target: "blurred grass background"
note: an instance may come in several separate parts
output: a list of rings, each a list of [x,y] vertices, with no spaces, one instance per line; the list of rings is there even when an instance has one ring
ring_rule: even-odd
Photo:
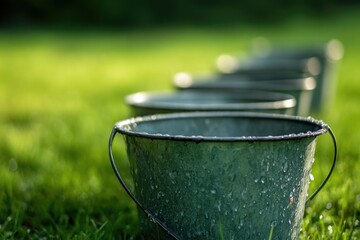
[[[215,58],[220,54],[247,51],[253,37],[264,36],[274,42],[301,43],[312,43],[336,38],[344,43],[345,55],[340,68],[336,97],[329,110],[313,116],[322,119],[331,126],[337,136],[339,145],[339,161],[329,183],[307,208],[302,231],[302,239],[360,239],[360,179],[359,170],[360,114],[360,70],[358,63],[360,56],[360,32],[355,29],[360,23],[360,9],[352,8],[327,18],[296,17],[268,25],[240,23],[220,26],[182,27],[169,26],[146,28],[114,30],[68,30],[38,29],[26,26],[19,29],[8,27],[1,29],[0,36],[0,239],[132,239],[138,236],[136,208],[117,182],[109,163],[107,149],[108,136],[114,123],[127,117],[129,113],[123,100],[124,96],[137,91],[171,89],[171,79],[174,73],[182,71],[193,73],[213,72]],[[315,189],[330,167],[332,148],[330,137],[325,135],[319,138],[314,171],[315,180],[311,185],[311,190]],[[118,147],[117,154],[123,158],[120,162],[122,169],[127,167],[124,151]]]

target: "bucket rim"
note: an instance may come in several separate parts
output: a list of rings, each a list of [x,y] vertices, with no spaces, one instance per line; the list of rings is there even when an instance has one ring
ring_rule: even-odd
[[[310,76],[301,78],[276,79],[264,80],[245,80],[237,79],[237,75],[234,75],[222,80],[216,77],[212,77],[199,79],[174,79],[173,82],[174,86],[179,89],[207,90],[210,89],[214,90],[218,89],[235,90],[239,89],[244,90],[255,90],[264,91],[268,90],[275,91],[285,91],[290,90],[311,91],[316,88],[316,82],[315,78]]]
[[[251,110],[274,109],[290,109],[295,107],[297,103],[295,97],[289,94],[279,92],[248,90],[249,91],[241,90],[236,92],[212,91],[201,91],[193,89],[189,90],[179,91],[159,91],[139,92],[128,95],[125,97],[125,101],[129,106],[144,108],[152,108],[168,110],[207,111],[212,111],[220,109],[223,111],[246,110],[251,111]],[[192,98],[194,101],[204,99],[211,97],[222,99],[236,100],[234,102],[226,103],[187,103],[181,102],[181,97]],[[240,102],[245,100],[249,100],[249,102]],[[157,98],[163,98],[161,99],[155,99]],[[178,100],[176,101],[170,101],[172,100]]]
[[[124,135],[146,138],[150,139],[194,142],[198,143],[201,142],[246,142],[269,141],[289,140],[315,137],[324,134],[328,131],[329,126],[321,120],[317,120],[311,117],[304,117],[281,114],[262,113],[254,112],[241,112],[219,111],[212,111],[210,112],[189,112],[177,113],[159,114],[143,116],[131,118],[117,122],[114,127],[115,130]],[[228,137],[204,136],[193,136],[175,135],[141,132],[135,132],[130,129],[129,125],[145,122],[149,122],[159,120],[166,120],[183,118],[209,118],[212,117],[233,117],[273,119],[285,120],[313,124],[320,128],[315,131],[299,132],[301,133],[272,136],[250,136]]]

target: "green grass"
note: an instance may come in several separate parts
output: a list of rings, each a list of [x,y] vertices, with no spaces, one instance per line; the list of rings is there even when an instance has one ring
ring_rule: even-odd
[[[161,29],[141,31],[88,32],[24,31],[20,32],[0,31],[0,239],[132,239],[138,235],[136,208],[117,182],[109,163],[107,148],[108,137],[114,122],[128,117],[128,110],[123,101],[124,95],[138,91],[166,89],[172,88],[170,79],[175,72],[184,71],[195,73],[212,72],[215,59],[222,52],[230,53],[248,49],[250,40],[257,36],[265,36],[274,41],[304,42],[323,41],[335,37],[344,42],[346,54],[341,66],[336,97],[331,109],[315,116],[329,123],[337,136],[339,147],[339,161],[329,182],[306,210],[302,231],[302,239],[360,239],[360,147],[360,83],[359,79],[360,33],[355,27],[360,25],[359,12],[354,10],[326,20],[295,19],[283,24],[268,27],[242,26],[197,28]],[[314,190],[329,169],[332,155],[332,144],[329,136],[319,137],[315,166],[313,173],[316,178],[310,187],[310,191]],[[127,168],[126,158],[119,161],[122,168]],[[118,149],[118,155],[125,158],[125,154]],[[128,173],[125,178],[131,179]]]

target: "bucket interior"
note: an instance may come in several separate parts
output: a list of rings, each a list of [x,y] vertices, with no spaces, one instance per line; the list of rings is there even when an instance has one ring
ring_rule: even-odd
[[[288,137],[299,137],[314,136],[322,134],[325,130],[320,123],[305,119],[281,117],[273,117],[229,116],[205,116],[177,115],[173,114],[172,117],[146,118],[139,121],[129,123],[125,126],[121,127],[127,131],[138,134],[146,133],[147,137],[160,137],[158,136],[166,137],[179,136],[192,138],[196,137],[213,138],[231,138],[254,137],[266,138],[287,136]]]

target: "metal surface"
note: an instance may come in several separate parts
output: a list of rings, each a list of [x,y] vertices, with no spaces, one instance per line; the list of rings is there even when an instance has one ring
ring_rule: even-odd
[[[297,102],[295,109],[295,114],[301,116],[308,116],[310,110],[312,99],[313,90],[316,88],[316,82],[314,78],[310,77],[294,79],[266,80],[259,80],[255,81],[237,78],[235,75],[231,77],[225,77],[215,76],[196,78],[178,78],[174,79],[175,86],[179,89],[187,89],[207,91],[210,90],[216,90],[220,91],[231,92],[251,90],[280,92],[286,94],[293,95]]]
[[[135,118],[123,121],[116,124],[111,134],[109,142],[109,152],[112,166],[118,179],[130,196],[136,203],[141,211],[139,215],[143,233],[146,239],[267,239],[271,231],[273,239],[298,239],[303,216],[317,136],[329,131],[334,141],[335,153],[333,165],[327,177],[307,202],[317,194],[329,178],[335,166],[337,149],[335,138],[329,127],[323,122],[308,118],[260,113],[232,112],[193,112],[189,113],[166,114]],[[112,151],[112,143],[117,132],[123,135],[126,143],[128,156],[135,186],[135,196],[129,189],[117,169]]]
[[[216,91],[178,91],[176,92],[141,92],[129,95],[125,98],[126,102],[131,108],[133,116],[138,116],[165,113],[192,111],[250,111],[276,113],[287,114],[295,114],[296,99],[291,95],[266,91],[239,91],[235,93],[228,93]]]
[[[316,77],[317,86],[315,90],[311,106],[312,111],[318,112],[326,108],[333,99],[335,94],[337,81],[337,73],[340,62],[344,54],[344,48],[341,42],[335,38],[319,46],[298,47],[286,47],[282,46],[274,49],[264,56],[256,58],[265,61],[271,61],[288,60],[292,61],[302,59],[307,59],[311,57],[318,59],[320,72]]]

